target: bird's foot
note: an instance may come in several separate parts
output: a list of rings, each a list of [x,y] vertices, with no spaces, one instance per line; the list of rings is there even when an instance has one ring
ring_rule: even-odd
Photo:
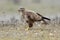
[[[29,30],[29,27],[28,27],[24,30],[27,31]]]

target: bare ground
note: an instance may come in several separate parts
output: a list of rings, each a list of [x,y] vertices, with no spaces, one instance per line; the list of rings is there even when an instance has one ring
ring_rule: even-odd
[[[43,25],[41,24],[40,26],[34,25],[34,27],[29,30],[24,30],[27,29],[25,28],[29,26],[22,26],[23,25],[16,26],[11,25],[13,26],[7,26],[1,27],[0,25],[0,40],[60,40],[60,29],[59,25],[55,24],[56,25],[51,24],[47,25]]]

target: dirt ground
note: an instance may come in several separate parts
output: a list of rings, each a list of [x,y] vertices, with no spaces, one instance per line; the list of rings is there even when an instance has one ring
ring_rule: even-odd
[[[8,26],[0,27],[0,40],[60,40],[60,29],[59,25],[54,25],[50,24],[48,25],[42,25],[38,26],[36,25],[29,30],[24,30],[29,26],[23,26],[21,25],[13,27],[15,26]]]

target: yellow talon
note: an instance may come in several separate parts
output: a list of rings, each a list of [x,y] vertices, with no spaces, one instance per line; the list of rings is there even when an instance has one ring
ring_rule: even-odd
[[[29,28],[28,26],[25,30],[27,30],[25,31],[29,30]]]

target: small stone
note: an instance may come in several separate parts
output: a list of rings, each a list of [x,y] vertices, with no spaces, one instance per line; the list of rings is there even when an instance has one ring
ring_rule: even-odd
[[[53,36],[53,33],[48,34],[51,36]]]
[[[38,33],[34,33],[37,35],[38,35]]]

